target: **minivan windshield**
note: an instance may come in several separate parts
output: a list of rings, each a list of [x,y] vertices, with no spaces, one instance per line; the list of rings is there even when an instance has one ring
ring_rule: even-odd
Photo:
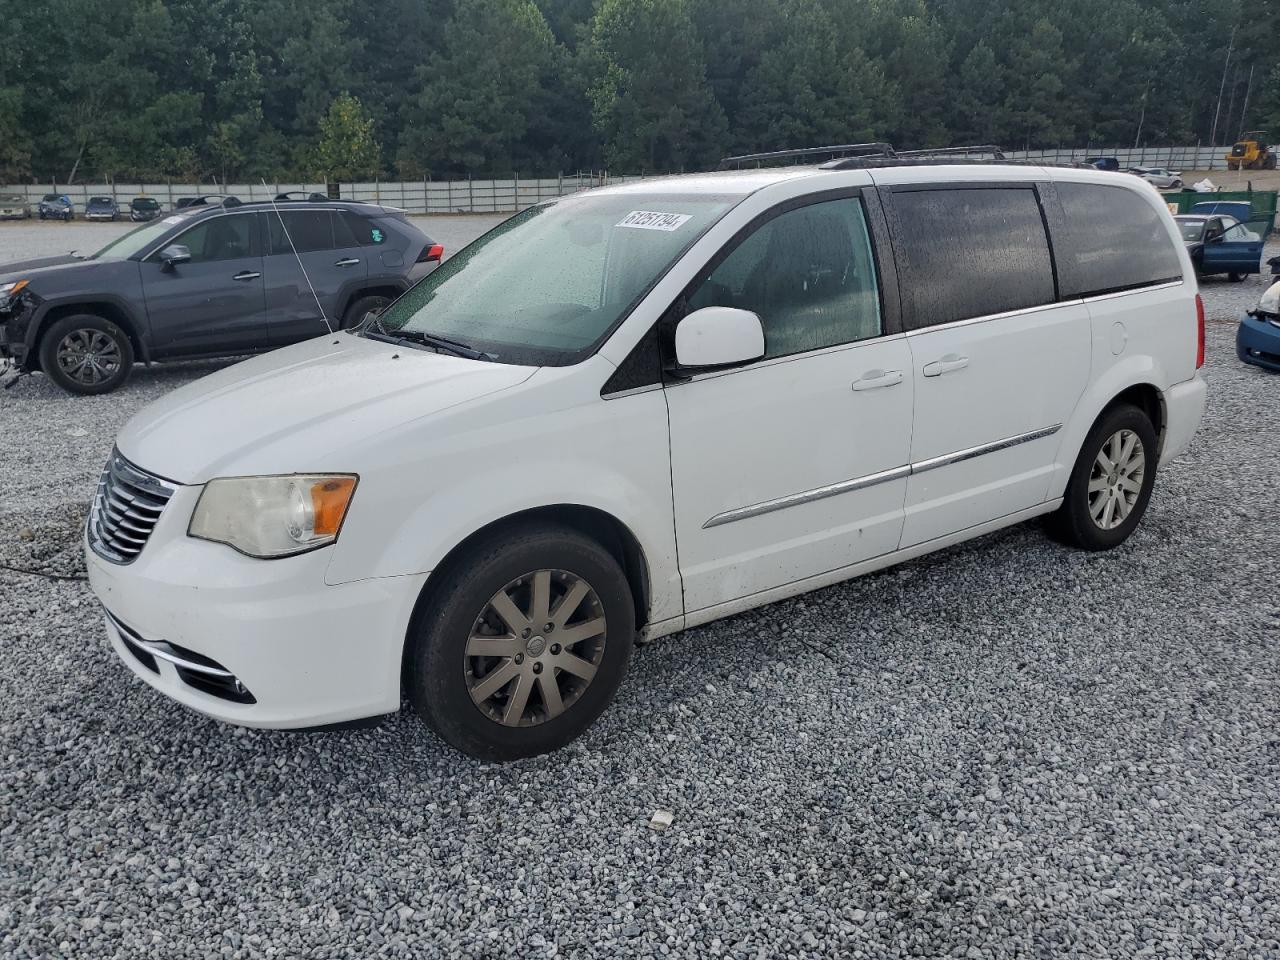
[[[470,346],[501,362],[542,365],[566,365],[578,361],[595,348],[680,255],[740,198],[732,195],[629,193],[578,194],[520,212],[458,252],[384,311],[367,333],[435,335]]]
[[[91,255],[90,259],[111,260],[124,260],[148,248],[168,232],[188,218],[181,216],[171,216],[151,221],[123,235]]]

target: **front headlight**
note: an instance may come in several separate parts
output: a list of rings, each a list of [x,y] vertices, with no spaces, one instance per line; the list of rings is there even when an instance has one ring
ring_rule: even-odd
[[[1276,316],[1280,316],[1280,281],[1277,281],[1268,288],[1260,298],[1256,312],[1263,314],[1268,314]]]
[[[265,559],[284,557],[308,551],[334,542],[340,530],[357,483],[356,475],[293,475],[215,479],[206,484],[194,511],[188,530],[188,536],[224,543],[249,556]]]
[[[0,298],[12,297],[16,295],[24,288],[28,285],[29,281],[24,279],[13,281],[0,283]]]

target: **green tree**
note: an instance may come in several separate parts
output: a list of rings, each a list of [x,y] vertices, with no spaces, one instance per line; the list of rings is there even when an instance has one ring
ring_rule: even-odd
[[[726,140],[726,120],[707,83],[705,61],[685,0],[602,0],[593,21],[591,38],[594,78],[590,90],[594,123],[603,140],[605,160],[614,168],[640,172],[702,168],[715,162]]]
[[[993,49],[980,39],[961,62],[958,74],[954,103],[955,117],[953,123],[953,134],[957,139],[966,143],[989,143],[995,139],[1005,80]]]
[[[21,124],[22,90],[16,87],[0,88],[0,182],[15,182],[30,175],[31,142]]]
[[[398,167],[405,175],[436,175],[486,171],[508,175],[514,170],[521,156],[521,144],[533,125],[544,121],[534,110],[555,68],[562,65],[551,30],[533,0],[470,0],[460,6],[452,19],[445,25],[442,46],[417,72],[418,93],[406,104]]]
[[[830,17],[816,0],[783,0],[778,34],[745,79],[736,133],[756,151],[874,139],[887,118],[883,116],[884,80],[879,68],[870,62],[861,48],[840,49]]]
[[[319,125],[320,137],[313,150],[312,166],[317,176],[327,181],[351,181],[368,179],[378,174],[381,167],[381,147],[374,137],[374,121],[358,99],[345,92],[334,99]]]

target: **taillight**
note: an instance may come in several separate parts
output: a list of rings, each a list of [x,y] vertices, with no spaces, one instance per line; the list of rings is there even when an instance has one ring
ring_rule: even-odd
[[[1205,324],[1205,314],[1204,305],[1201,297],[1198,293],[1195,298],[1197,318],[1197,349],[1196,368],[1200,369],[1205,364],[1205,341],[1206,337]]]
[[[431,262],[438,262],[442,259],[444,252],[444,247],[440,244],[433,244],[424,248],[418,259],[418,263]]]

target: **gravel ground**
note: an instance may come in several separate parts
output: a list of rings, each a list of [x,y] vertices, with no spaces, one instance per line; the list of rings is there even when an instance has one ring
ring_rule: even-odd
[[[1280,470],[1280,378],[1235,361],[1232,317],[1255,300],[1263,285],[1208,282],[1210,406],[1194,448],[1161,473],[1146,521],[1125,548],[1097,556],[1064,549],[1027,524],[918,561],[642,647],[618,702],[586,737],[559,754],[506,766],[478,764],[445,749],[406,711],[374,731],[303,735],[234,729],[189,713],[133,679],[107,646],[96,605],[82,582],[0,572],[0,955],[7,957],[718,957],[1045,957],[1274,958],[1280,955],[1280,558],[1272,519]],[[115,430],[135,408],[213,367],[205,364],[145,371],[111,398],[70,400],[37,377],[0,396],[0,563],[77,576],[79,516]],[[646,827],[657,808],[675,815],[663,833]]]

